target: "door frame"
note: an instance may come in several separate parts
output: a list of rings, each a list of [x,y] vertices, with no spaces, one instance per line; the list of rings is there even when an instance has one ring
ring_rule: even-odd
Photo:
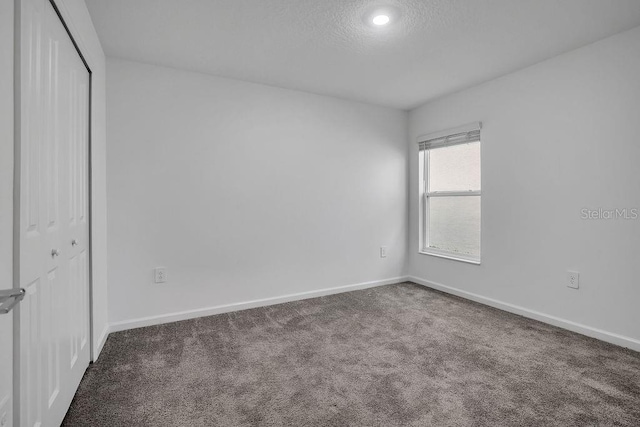
[[[14,100],[14,118],[13,196],[13,288],[20,288],[20,227],[18,226],[20,217],[21,177],[22,166],[21,161],[22,138],[21,125],[21,107],[22,97],[21,90],[22,32],[21,9],[23,0],[14,0]],[[94,132],[92,124],[93,114],[92,108],[93,94],[93,72],[87,60],[69,27],[56,0],[40,0],[51,5],[57,15],[89,75],[88,104],[87,179],[87,187],[88,259],[88,307],[90,363],[95,360],[97,352],[94,341],[93,318],[93,187],[92,144]],[[19,310],[13,310],[13,419],[14,425],[19,425],[20,419],[20,327]]]

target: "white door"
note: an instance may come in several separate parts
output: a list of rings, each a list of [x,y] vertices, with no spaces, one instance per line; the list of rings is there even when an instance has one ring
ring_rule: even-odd
[[[13,402],[12,397],[12,348],[12,315],[5,315],[0,318],[0,426],[5,427],[10,427],[12,420],[12,406]]]
[[[24,426],[59,426],[89,362],[89,325],[88,202],[89,74],[55,10],[48,0],[22,0],[20,26],[20,145],[19,283],[27,292],[18,309],[17,322],[19,357],[16,362],[19,393],[19,425]]]
[[[0,295],[12,288],[13,284],[12,268],[13,264],[13,208],[12,204],[13,196],[13,66],[12,60],[14,48],[13,29],[14,9],[13,1],[0,1],[0,59],[0,116]],[[0,314],[0,427],[12,427],[13,383],[13,312]],[[13,298],[0,296],[0,307],[6,303],[12,304]],[[9,306],[4,306],[7,311]]]

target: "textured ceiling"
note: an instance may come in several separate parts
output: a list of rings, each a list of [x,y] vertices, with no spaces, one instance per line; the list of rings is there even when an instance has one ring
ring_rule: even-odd
[[[499,76],[622,31],[640,25],[640,0],[389,0],[383,1],[347,0],[85,0],[107,55],[238,79],[400,108],[409,109],[435,98]],[[372,13],[382,8],[394,17],[388,27],[375,27],[369,23]]]

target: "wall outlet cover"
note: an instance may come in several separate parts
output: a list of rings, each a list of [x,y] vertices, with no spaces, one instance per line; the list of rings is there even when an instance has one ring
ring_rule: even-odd
[[[567,271],[566,281],[567,283],[567,287],[575,289],[579,289],[579,273],[574,271]]]
[[[154,270],[154,279],[155,283],[164,283],[167,281],[167,277],[166,268],[164,267],[156,267]]]

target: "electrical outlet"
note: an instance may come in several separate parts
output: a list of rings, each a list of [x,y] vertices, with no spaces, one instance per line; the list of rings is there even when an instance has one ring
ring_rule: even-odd
[[[567,271],[566,282],[567,280],[567,287],[575,289],[579,289],[579,273],[574,271]]]
[[[381,246],[380,249],[380,257],[382,258],[386,258],[387,256],[387,247],[385,246]]]
[[[154,269],[154,273],[155,283],[164,283],[167,281],[167,277],[166,268],[162,267],[157,267]]]

